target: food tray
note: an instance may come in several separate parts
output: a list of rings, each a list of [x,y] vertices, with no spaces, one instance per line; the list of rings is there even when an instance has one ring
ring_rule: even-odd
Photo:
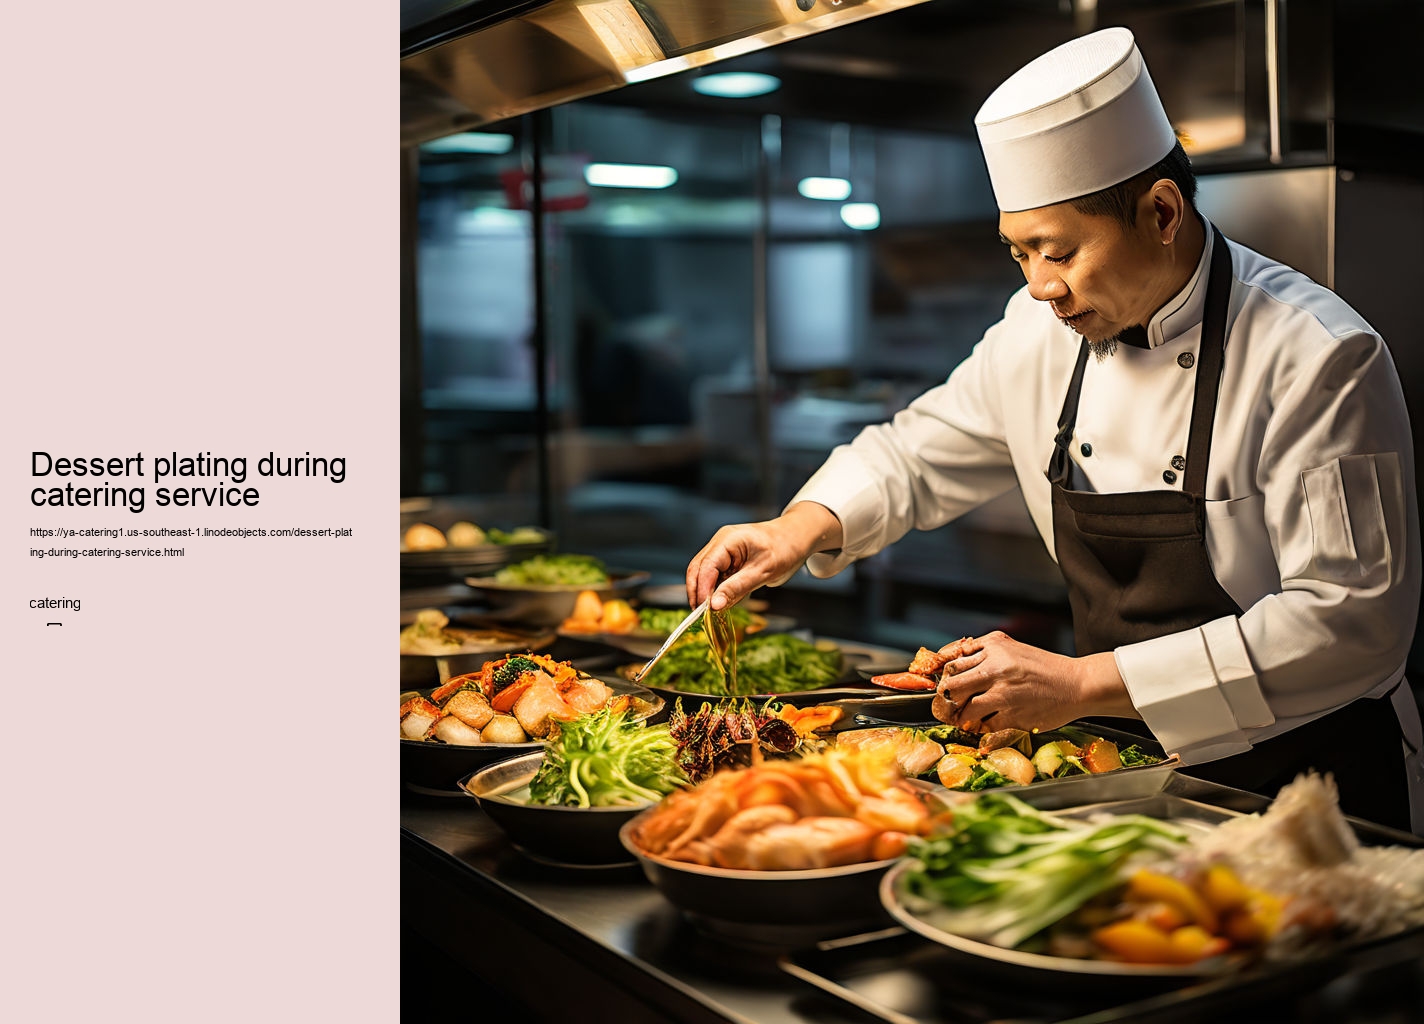
[[[1142,983],[1117,978],[1090,988],[1019,980],[1011,984],[985,975],[952,951],[895,928],[823,943],[782,956],[777,963],[783,972],[861,1010],[868,1018],[899,1024],[974,1024],[999,1020],[1023,1024],[1109,1024],[1120,1021],[1151,1021],[1155,1024],[1193,1024],[1210,1019],[1218,1022],[1312,1020],[1343,1022],[1398,1019],[1398,1006],[1424,1004],[1424,934],[1410,933],[1371,947],[1283,967],[1260,969],[1208,979]]]
[[[1364,1019],[1350,1016],[1362,987],[1357,978],[1344,991],[1338,1014],[1322,1012],[1320,991],[1341,975],[1369,973],[1381,998],[1399,1001],[1401,991],[1424,995],[1424,927],[1368,942],[1340,945],[1325,953],[1293,963],[1262,965],[1209,977],[1148,973],[1129,975],[1036,970],[1015,961],[1029,955],[988,946],[990,957],[934,942],[899,927],[821,944],[783,957],[779,964],[785,972],[855,1005],[875,1018],[902,1024],[1004,1020],[1061,1024],[1103,1024],[1118,1020],[1199,1021],[1229,1008],[1231,1020]],[[1265,797],[1176,773],[1147,769],[1092,776],[1076,789],[1013,787],[1014,795],[1039,809],[1144,814],[1212,824],[1240,814],[1258,813],[1270,805]],[[1356,819],[1347,818],[1363,842],[1424,846],[1422,839]]]
[[[416,740],[400,737],[400,771],[403,785],[413,792],[428,796],[457,797],[462,794],[460,780],[478,769],[509,758],[542,751],[545,745],[543,739],[531,739],[522,743],[484,743],[473,745],[456,745],[430,740]],[[615,695],[627,694],[645,702],[648,708],[635,716],[639,720],[654,720],[664,709],[663,699],[646,688],[622,680],[604,679]]]

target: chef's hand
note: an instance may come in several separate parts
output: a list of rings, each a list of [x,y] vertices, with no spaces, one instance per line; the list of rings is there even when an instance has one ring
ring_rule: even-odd
[[[842,535],[840,521],[826,507],[813,502],[799,502],[777,518],[768,521],[722,527],[690,562],[686,574],[686,586],[689,605],[694,608],[710,596],[710,608],[719,610],[733,605],[759,587],[785,583],[814,552],[840,547]]]
[[[976,639],[957,641],[940,650],[952,657],[944,666],[933,706],[934,717],[973,732],[1014,728],[1028,731],[1053,729],[1086,715],[1140,718],[1132,703],[1111,652],[1076,658],[1057,654],[1016,641],[999,630]]]

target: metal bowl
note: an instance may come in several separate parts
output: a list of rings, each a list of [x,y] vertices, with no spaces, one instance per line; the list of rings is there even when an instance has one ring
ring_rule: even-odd
[[[593,807],[544,806],[528,803],[526,788],[543,763],[545,753],[541,750],[484,767],[461,781],[462,791],[475,798],[488,816],[505,831],[514,847],[534,860],[561,866],[594,867],[628,866],[635,862],[619,841],[619,832],[623,825],[650,807],[652,802],[626,807]]]
[[[461,794],[460,780],[481,768],[509,758],[542,751],[544,744],[542,740],[513,744],[487,743],[465,746],[448,744],[437,741],[400,738],[400,763],[402,784],[415,792],[436,796],[457,796]],[[617,694],[629,694],[644,702],[644,708],[634,717],[638,720],[646,720],[656,717],[664,707],[663,699],[646,688],[620,680],[598,677]]]
[[[632,838],[651,808],[625,823],[618,834],[623,847],[637,859],[646,877],[671,903],[680,908],[701,931],[742,944],[749,942],[770,948],[787,948],[886,927],[893,923],[881,902],[879,892],[880,879],[897,860],[891,859],[822,869],[761,871],[717,868],[659,858],[645,853]],[[921,783],[912,783],[927,794],[943,793],[944,789]]]
[[[648,880],[701,930],[715,936],[767,946],[797,946],[886,927],[893,923],[879,901],[879,880],[896,861],[892,859],[833,868],[790,871],[762,871],[723,869],[661,859],[644,854],[629,837],[638,822],[637,816],[620,828],[619,837],[624,848],[636,858]]]
[[[502,621],[523,623],[533,626],[556,626],[572,614],[578,594],[586,589],[595,592],[601,600],[626,599],[634,595],[650,578],[650,573],[609,569],[609,583],[602,585],[555,585],[535,586],[502,584],[492,576],[466,578],[466,584],[477,591],[489,606],[489,615]]]

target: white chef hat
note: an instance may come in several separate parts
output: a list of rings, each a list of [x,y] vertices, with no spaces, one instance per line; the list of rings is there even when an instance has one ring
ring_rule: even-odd
[[[983,104],[975,121],[997,203],[1003,212],[1030,210],[1083,196],[1117,184],[1155,165],[1175,147],[1175,136],[1130,30],[1115,26],[1064,43],[1027,64],[998,87]]]

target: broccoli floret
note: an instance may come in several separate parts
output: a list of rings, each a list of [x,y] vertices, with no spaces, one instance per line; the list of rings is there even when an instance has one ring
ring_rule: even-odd
[[[513,656],[508,659],[505,664],[496,669],[492,675],[492,696],[517,681],[524,672],[533,671],[540,671],[540,666],[528,658],[521,656]]]

